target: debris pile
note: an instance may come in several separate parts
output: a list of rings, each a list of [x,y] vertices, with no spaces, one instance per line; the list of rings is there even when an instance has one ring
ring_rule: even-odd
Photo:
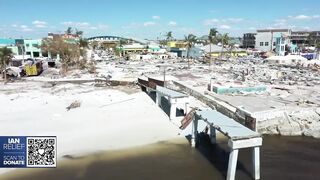
[[[66,108],[68,112],[71,108],[72,109],[77,108],[81,106],[81,102],[77,100],[73,102],[67,107]]]

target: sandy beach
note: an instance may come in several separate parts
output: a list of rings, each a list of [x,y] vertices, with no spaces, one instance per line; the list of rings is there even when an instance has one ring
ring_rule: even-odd
[[[1,109],[0,116],[0,131],[2,136],[57,136],[57,146],[58,164],[60,158],[67,155],[74,156],[80,156],[85,154],[108,150],[112,150],[153,143],[160,141],[178,137],[179,130],[177,126],[170,122],[168,117],[153,101],[146,93],[142,92],[136,87],[119,87],[115,88],[95,87],[91,84],[61,84],[51,87],[47,84],[39,82],[17,82],[13,84],[9,84],[0,87],[0,105]],[[81,106],[67,111],[66,107],[76,100],[81,102]],[[7,169],[0,169],[0,173],[9,170]]]

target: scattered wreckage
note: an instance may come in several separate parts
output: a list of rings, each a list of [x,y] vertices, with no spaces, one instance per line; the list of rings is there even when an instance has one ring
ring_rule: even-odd
[[[4,70],[7,77],[15,78],[25,76],[35,76],[40,75],[43,71],[44,70],[43,65],[43,60],[37,59],[27,58],[24,62],[21,60],[13,60],[11,64],[12,65],[8,67]]]

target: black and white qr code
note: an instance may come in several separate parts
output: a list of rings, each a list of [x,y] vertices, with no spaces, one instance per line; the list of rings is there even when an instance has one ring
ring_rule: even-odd
[[[56,146],[56,137],[28,137],[27,140],[27,167],[56,167],[56,155],[57,151]]]

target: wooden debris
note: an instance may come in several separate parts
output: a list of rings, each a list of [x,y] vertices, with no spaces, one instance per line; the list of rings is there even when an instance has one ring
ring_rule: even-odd
[[[68,112],[70,109],[77,108],[81,106],[81,102],[77,100],[73,102],[67,107],[66,108]]]

